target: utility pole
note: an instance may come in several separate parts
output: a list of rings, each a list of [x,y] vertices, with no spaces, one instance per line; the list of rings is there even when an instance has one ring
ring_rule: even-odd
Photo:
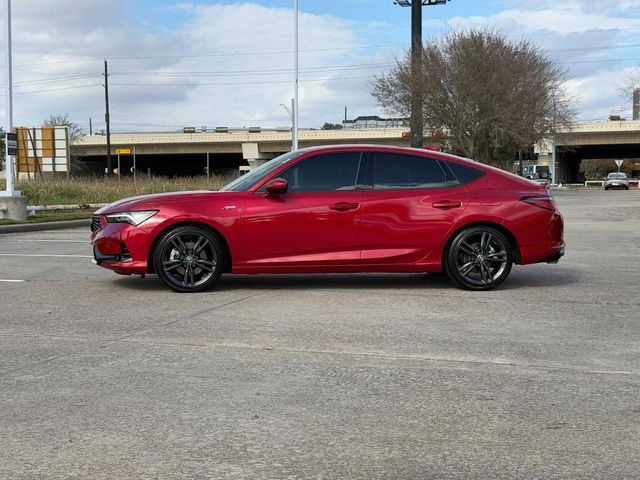
[[[556,176],[556,151],[557,147],[556,134],[557,127],[556,123],[557,119],[556,103],[555,94],[555,89],[552,93],[553,116],[552,123],[552,145],[551,172],[551,185],[557,185]]]
[[[92,124],[92,120],[90,116],[89,119],[89,133],[91,137],[93,135]]]
[[[299,30],[298,26],[299,8],[299,0],[294,0],[294,73],[295,77],[294,96],[294,102],[292,106],[293,114],[292,146],[294,151],[298,149],[299,145],[298,133],[299,129],[299,121],[298,123],[299,115]]]
[[[415,148],[422,148],[424,130],[422,106],[423,93],[422,82],[423,51],[422,36],[422,5],[421,1],[413,0],[412,4],[411,61],[411,75],[412,81],[411,104],[410,129],[411,146]]]
[[[6,47],[6,56],[7,62],[6,66],[5,91],[6,118],[5,161],[6,187],[4,191],[0,191],[0,202],[4,208],[0,212],[0,218],[8,218],[13,220],[24,221],[27,217],[27,206],[26,197],[21,196],[20,192],[15,190],[14,167],[14,157],[17,152],[17,138],[13,132],[13,103],[12,64],[12,43],[11,20],[11,0],[6,0],[5,23]]]
[[[402,7],[411,7],[412,28],[411,29],[411,96],[410,135],[411,143],[411,147],[418,148],[423,148],[424,127],[422,106],[423,100],[423,86],[422,82],[423,58],[422,27],[422,7],[432,5],[444,5],[448,0],[396,0],[394,3]]]
[[[107,167],[106,175],[110,176],[112,172],[111,155],[110,123],[109,104],[108,74],[108,63],[106,59],[104,61],[104,76],[105,84],[104,82],[105,92],[105,112],[106,134],[106,145],[107,163]]]

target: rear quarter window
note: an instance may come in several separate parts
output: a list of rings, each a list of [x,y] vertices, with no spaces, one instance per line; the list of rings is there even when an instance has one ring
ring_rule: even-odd
[[[465,185],[472,182],[485,175],[485,172],[479,169],[470,166],[452,162],[444,161],[443,162],[455,176],[460,184]]]

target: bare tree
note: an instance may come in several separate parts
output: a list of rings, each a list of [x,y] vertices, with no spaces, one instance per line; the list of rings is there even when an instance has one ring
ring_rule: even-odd
[[[570,124],[574,114],[569,99],[560,87],[564,79],[564,72],[554,65],[543,53],[529,41],[511,42],[498,32],[482,30],[453,32],[440,41],[433,41],[425,46],[422,77],[424,94],[423,109],[425,124],[433,128],[446,130],[453,152],[506,169],[512,164],[518,151],[526,148],[554,132]],[[411,68],[410,57],[408,52],[389,73],[374,79],[372,93],[384,110],[390,113],[405,116],[410,115]]]
[[[76,123],[69,119],[69,114],[55,114],[44,120],[43,125],[47,127],[58,126],[67,126],[69,130],[69,140],[71,144],[75,143],[84,133],[83,129]]]

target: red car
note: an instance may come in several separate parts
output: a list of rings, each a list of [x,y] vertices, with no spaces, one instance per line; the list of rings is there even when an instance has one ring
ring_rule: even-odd
[[[168,287],[181,292],[203,291],[216,284],[222,273],[251,274],[341,272],[445,272],[458,286],[473,290],[489,290],[503,283],[514,264],[555,263],[564,254],[563,221],[547,185],[540,185],[506,172],[459,157],[432,151],[380,146],[351,145],[310,148],[285,154],[266,163],[215,192],[207,191],[160,194],[125,199],[98,210],[92,218],[92,243],[97,264],[121,274],[157,274]]]

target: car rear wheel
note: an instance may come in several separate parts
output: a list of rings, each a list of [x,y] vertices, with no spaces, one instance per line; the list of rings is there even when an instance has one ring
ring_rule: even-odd
[[[217,282],[223,270],[225,257],[223,248],[217,237],[207,229],[196,226],[181,226],[166,232],[160,239],[154,251],[154,266],[159,277],[170,288],[179,292],[197,292],[207,290]]]
[[[456,236],[450,246],[446,256],[446,270],[449,277],[460,287],[471,290],[489,290],[498,286],[506,279],[510,272],[513,264],[513,248],[504,234],[493,228],[485,226],[476,226],[462,231]]]

